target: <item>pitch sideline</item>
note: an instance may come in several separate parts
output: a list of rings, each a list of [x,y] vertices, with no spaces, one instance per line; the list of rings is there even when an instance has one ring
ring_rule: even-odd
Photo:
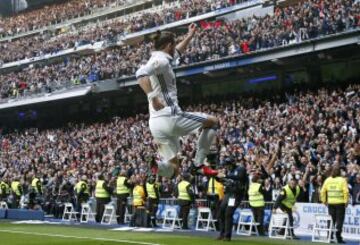
[[[161,244],[145,242],[138,241],[140,242],[128,240],[122,240],[106,238],[86,237],[76,236],[66,235],[56,234],[42,233],[32,232],[22,231],[12,230],[0,229],[0,232],[7,233],[11,233],[29,235],[41,236],[52,237],[66,238],[83,239],[94,240],[101,241],[105,241],[121,243],[126,243],[144,245],[159,245]]]

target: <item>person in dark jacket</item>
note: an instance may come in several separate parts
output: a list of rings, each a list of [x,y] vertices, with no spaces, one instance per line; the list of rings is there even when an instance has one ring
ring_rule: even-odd
[[[216,240],[230,241],[231,239],[233,227],[233,215],[236,209],[246,194],[247,187],[248,183],[248,176],[245,168],[243,165],[237,166],[232,158],[225,159],[225,164],[227,172],[225,173],[219,173],[218,176],[224,184],[225,188],[225,195],[222,201],[220,207],[219,218],[220,233]]]

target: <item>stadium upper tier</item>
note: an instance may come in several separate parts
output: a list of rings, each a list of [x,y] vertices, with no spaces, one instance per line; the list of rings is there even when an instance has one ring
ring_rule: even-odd
[[[112,19],[98,23],[91,23],[73,30],[73,28],[64,28],[62,32],[58,33],[46,33],[14,40],[11,42],[1,42],[0,45],[0,68],[2,64],[34,57],[43,56],[47,54],[55,54],[60,51],[76,47],[80,47],[86,44],[107,40],[116,40],[120,37],[130,33],[138,32],[147,29],[164,25],[195,16],[200,15],[229,6],[237,2],[228,3],[224,1],[208,0],[185,0],[152,8],[147,10],[141,11],[122,17]]]
[[[179,60],[180,64],[190,64],[203,61],[216,59],[233,55],[243,55],[250,52],[283,46],[350,30],[358,29],[360,25],[360,3],[355,1],[331,1],[322,5],[313,0],[309,0],[299,5],[275,9],[274,15],[267,15],[263,17],[251,17],[231,22],[202,22],[201,29],[196,35],[189,47]],[[111,78],[119,78],[133,75],[138,67],[149,58],[152,47],[151,42],[143,42],[140,48],[127,45],[103,50],[101,52],[81,57],[77,56],[72,58],[66,57],[59,63],[44,65],[32,65],[21,71],[0,75],[0,98],[12,98],[35,93],[51,92],[57,89],[80,84],[90,84],[95,81]],[[179,35],[178,39],[183,38]]]
[[[129,0],[72,0],[60,4],[56,4],[48,6],[44,6],[43,8],[23,12],[11,17],[1,18],[0,16],[0,36],[12,36],[21,33],[42,28],[63,22],[75,18],[82,16],[89,15],[104,8],[114,6],[126,6],[124,5],[134,2]]]

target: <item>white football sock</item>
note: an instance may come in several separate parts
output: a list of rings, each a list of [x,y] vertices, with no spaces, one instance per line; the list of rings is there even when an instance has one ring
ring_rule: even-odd
[[[206,158],[209,153],[210,147],[212,144],[215,138],[216,134],[216,128],[206,128],[208,129],[203,129],[199,137],[199,138],[197,146],[197,150],[194,162],[195,166],[199,166],[203,164]]]

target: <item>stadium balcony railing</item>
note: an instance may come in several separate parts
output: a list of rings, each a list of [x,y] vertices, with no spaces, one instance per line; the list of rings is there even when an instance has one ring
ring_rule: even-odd
[[[132,8],[141,6],[149,2],[148,0],[135,0],[130,3],[123,5],[119,5],[117,4],[109,6],[103,8],[99,8],[91,10],[90,14],[81,16],[82,15],[69,19],[60,22],[39,27],[35,27],[32,30],[23,32],[16,33],[12,35],[4,35],[6,33],[0,34],[0,42],[10,41],[16,39],[36,34],[39,34],[51,30],[51,31],[62,28],[67,26],[72,25],[90,20],[95,20],[99,18],[119,12],[125,12]]]
[[[175,68],[177,77],[190,76],[194,74],[203,73],[207,68],[207,66],[215,66],[214,70],[219,69],[224,69],[224,67],[231,68],[227,65],[218,65],[233,59],[242,59],[251,55],[251,57],[258,56],[263,61],[275,59],[271,52],[281,51],[285,51],[284,57],[303,54],[304,53],[316,52],[325,49],[353,44],[359,44],[358,35],[360,32],[360,28],[339,33],[320,37],[295,43],[285,45],[272,48],[263,49],[244,54],[236,54],[216,59],[193,63],[188,65],[180,66]],[[117,78],[100,81],[90,84],[78,85],[74,85],[70,83],[64,84],[50,89],[54,92],[49,93],[45,91],[35,94],[30,94],[25,96],[9,97],[4,99],[0,99],[0,109],[3,109],[3,104],[7,103],[7,107],[12,107],[10,103],[16,103],[23,100],[38,98],[46,95],[50,97],[54,93],[65,93],[69,90],[80,86],[87,87],[93,84],[99,85],[103,83],[114,82],[123,84],[123,87],[132,86],[137,84],[134,76],[130,76],[123,78]],[[310,51],[306,49],[302,52],[299,51],[301,45],[310,45],[314,47],[318,47],[320,42],[325,44],[319,49],[314,49]],[[252,57],[250,64],[244,61],[240,61],[241,64],[237,64],[237,66],[242,65],[248,65],[257,63]],[[196,73],[191,72],[187,72],[192,69],[198,70]],[[204,69],[198,69],[198,67],[203,67]],[[288,51],[293,49],[293,53]],[[22,105],[27,103],[21,102]]]
[[[132,42],[133,40],[140,39],[147,35],[154,33],[158,30],[164,30],[181,26],[189,24],[195,22],[225,15],[233,12],[240,11],[244,9],[250,8],[258,6],[262,4],[262,0],[251,0],[228,7],[220,9],[200,15],[191,17],[174,22],[159,26],[136,32],[118,36],[118,40],[117,45],[122,45],[126,43]],[[1,64],[0,65],[0,69],[5,69],[18,66],[25,65],[41,61],[46,60],[57,58],[63,56],[79,53],[85,50],[99,51],[108,47],[105,45],[107,40],[103,40],[95,43],[60,51],[54,54],[46,54],[41,56],[29,58],[17,61]],[[149,11],[155,11],[153,10],[149,9]],[[137,11],[135,14],[139,14]]]

